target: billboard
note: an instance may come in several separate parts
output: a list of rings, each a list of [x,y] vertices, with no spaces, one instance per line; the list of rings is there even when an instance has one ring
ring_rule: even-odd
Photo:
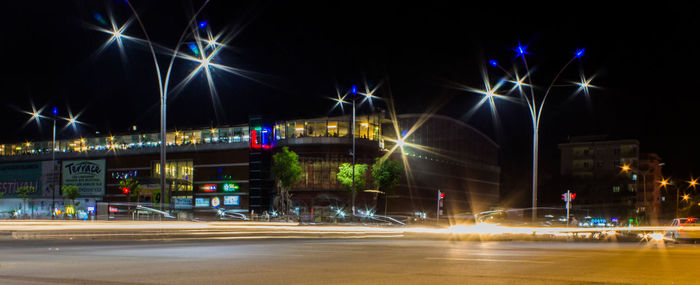
[[[58,168],[54,176],[53,173],[51,161],[46,161],[42,162],[34,162],[14,163],[0,164],[0,192],[6,198],[17,198],[17,189],[22,186],[33,186],[36,190],[29,197],[33,198],[42,197],[51,197],[52,193],[52,185],[54,190],[58,188]]]
[[[71,161],[62,161],[62,185],[75,185],[79,190],[80,196],[103,196],[105,192],[105,175],[106,171],[105,164],[105,160],[71,160]]]

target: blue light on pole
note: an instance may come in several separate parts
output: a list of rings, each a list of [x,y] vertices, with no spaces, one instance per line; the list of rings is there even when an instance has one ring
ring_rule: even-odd
[[[578,49],[575,53],[575,57],[578,58],[579,58],[584,54],[585,48],[583,49]]]
[[[57,115],[57,107],[53,107],[52,111],[53,115]]]
[[[351,89],[352,94],[356,94],[357,92],[357,88],[354,84]]]
[[[198,24],[199,28],[205,28],[207,25],[207,21],[203,21]]]
[[[189,43],[188,46],[191,51],[196,55],[199,55],[199,51],[197,45],[194,43]]]
[[[495,67],[499,65],[498,64],[497,61],[492,59],[492,60],[489,61],[489,64]]]
[[[529,54],[527,50],[528,46],[526,45],[522,45],[519,41],[518,44],[513,50],[516,52],[516,56],[523,56],[527,54]]]

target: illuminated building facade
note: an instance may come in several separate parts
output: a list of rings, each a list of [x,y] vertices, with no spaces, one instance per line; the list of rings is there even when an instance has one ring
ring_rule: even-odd
[[[274,190],[271,168],[272,154],[285,145],[297,153],[303,171],[301,179],[291,187],[294,211],[303,217],[328,216],[332,207],[350,208],[350,193],[344,189],[337,179],[339,165],[352,162],[352,117],[347,115],[308,119],[272,121],[262,117],[251,117],[248,124],[168,132],[166,178],[171,194],[169,201],[173,210],[193,213],[198,218],[208,217],[221,208],[239,212],[260,214],[271,210]],[[389,152],[396,138],[392,123],[384,112],[358,115],[355,121],[356,163],[372,165],[377,157],[385,156],[404,163],[406,170],[394,192],[387,195],[361,191],[356,200],[359,209],[374,208],[378,214],[383,212],[386,200],[389,214],[433,213],[436,208],[434,195],[438,189],[447,194],[445,210],[449,213],[460,213],[478,209],[487,209],[498,202],[499,185],[498,146],[484,135],[462,122],[446,117],[434,116],[427,120],[406,138],[407,147],[402,151]],[[130,133],[132,134],[81,138],[57,141],[56,156],[57,161],[82,161],[104,165],[103,192],[95,191],[84,206],[98,202],[120,203],[129,200],[118,184],[127,177],[137,180],[141,185],[138,197],[130,200],[158,206],[162,198],[159,182],[159,137],[157,133]],[[44,162],[51,160],[51,141],[1,145],[0,166],[21,163]],[[400,115],[398,124],[403,131],[410,129],[420,115]],[[365,175],[367,185],[359,185],[360,189],[373,190],[369,170]],[[37,209],[37,213],[48,213],[47,195],[42,195],[43,210]],[[66,175],[63,171],[50,178],[57,180]]]

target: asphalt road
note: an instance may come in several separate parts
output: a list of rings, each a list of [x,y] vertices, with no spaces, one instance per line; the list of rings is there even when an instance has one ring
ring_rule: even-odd
[[[225,240],[125,241],[0,241],[0,284],[586,284],[698,284],[700,280],[700,246],[686,244],[654,246],[632,243],[500,242],[480,242],[392,239],[229,239]]]

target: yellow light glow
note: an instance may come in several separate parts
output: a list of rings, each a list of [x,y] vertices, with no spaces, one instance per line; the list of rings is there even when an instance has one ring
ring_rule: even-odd
[[[666,187],[669,183],[669,179],[667,178],[668,179],[663,179],[660,181],[659,182],[662,187]]]
[[[621,167],[622,171],[627,172],[631,170],[630,166],[628,165],[624,165],[622,166]]]
[[[682,196],[683,200],[688,200],[690,198],[688,194],[686,194]]]

